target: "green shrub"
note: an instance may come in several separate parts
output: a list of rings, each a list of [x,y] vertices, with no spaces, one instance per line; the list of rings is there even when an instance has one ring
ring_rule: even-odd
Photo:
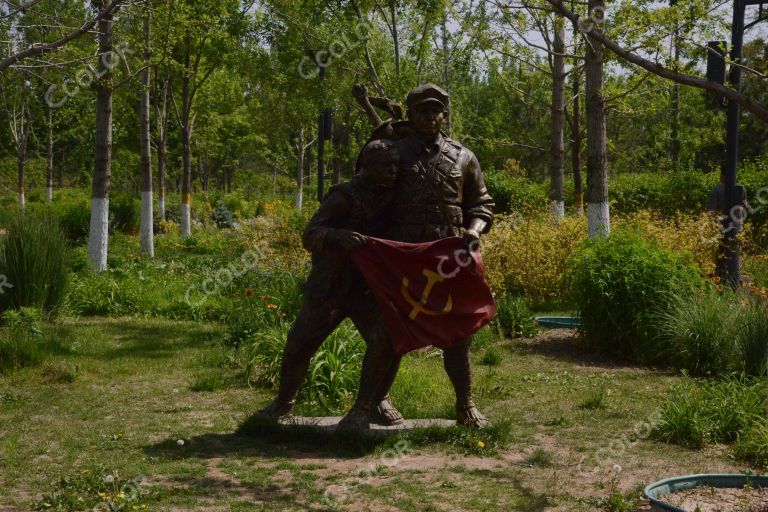
[[[140,225],[141,207],[140,201],[134,198],[126,196],[117,196],[110,201],[110,214],[112,228],[126,234],[137,234]]]
[[[214,209],[211,215],[212,220],[213,220],[218,228],[231,228],[235,226],[235,220],[232,212],[224,203],[220,203],[218,207]]]
[[[582,331],[586,342],[591,348],[618,355],[633,360],[647,363],[661,360],[666,353],[659,340],[656,323],[657,311],[665,309],[673,294],[695,289],[704,285],[698,269],[690,263],[690,258],[678,255],[662,248],[654,241],[647,241],[637,234],[630,231],[616,230],[613,235],[585,242],[571,259],[568,280],[570,292],[582,318]]]
[[[86,198],[69,201],[60,205],[54,204],[54,210],[58,212],[61,226],[68,240],[77,243],[83,242],[87,239],[89,232],[91,212],[91,207]]]
[[[45,315],[55,314],[64,298],[68,279],[67,256],[67,245],[58,223],[53,215],[49,213],[33,214],[21,212],[11,219],[7,227],[8,233],[0,241],[0,312],[11,308],[34,307],[42,310]]]
[[[546,212],[548,203],[548,189],[546,184],[534,182],[522,176],[511,176],[500,171],[492,172],[485,174],[485,182],[490,194],[495,200],[495,213],[509,213],[516,212],[521,213]]]
[[[71,291],[67,299],[68,310],[75,315],[90,316],[120,316],[138,312],[142,291],[139,285],[131,280],[119,281],[108,272],[100,274],[85,272],[76,276],[72,284]]]
[[[496,301],[497,309],[497,315],[495,321],[501,336],[511,338],[524,337],[533,336],[536,332],[536,328],[532,315],[524,298],[516,296],[506,295]]]

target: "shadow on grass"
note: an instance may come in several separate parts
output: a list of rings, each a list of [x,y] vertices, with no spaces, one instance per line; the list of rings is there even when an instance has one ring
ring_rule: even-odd
[[[579,335],[577,331],[569,329],[554,329],[545,332],[535,338],[514,340],[508,345],[510,350],[514,353],[522,355],[538,355],[581,365],[605,369],[617,369],[621,368],[654,371],[665,371],[658,368],[640,365],[615,356],[599,353],[589,349]]]
[[[111,361],[122,358],[158,359],[175,357],[180,350],[196,348],[201,348],[212,339],[216,330],[209,328],[202,328],[198,325],[173,323],[148,323],[142,319],[120,319],[115,321],[94,323],[80,322],[76,325],[63,327],[71,333],[77,332],[77,328],[84,326],[98,328],[102,337],[116,339],[119,344],[118,348],[106,345],[90,345],[85,352],[89,355],[105,361]]]
[[[409,449],[431,446],[440,447],[470,455],[494,455],[497,451],[508,447],[513,442],[512,423],[505,419],[494,422],[488,427],[480,431],[458,426],[445,427],[438,426],[383,433],[358,432],[350,431],[338,432],[300,425],[281,425],[254,415],[246,419],[233,434],[204,434],[185,441],[184,445],[179,445],[177,440],[170,439],[145,447],[147,455],[173,459],[222,457],[230,455],[258,456],[264,458],[359,458],[373,453],[394,449],[401,451],[405,445]]]

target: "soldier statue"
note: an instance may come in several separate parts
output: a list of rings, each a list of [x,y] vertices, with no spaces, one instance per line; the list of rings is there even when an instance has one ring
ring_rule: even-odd
[[[477,248],[481,234],[487,233],[492,223],[494,202],[487,190],[478,160],[471,151],[441,132],[441,128],[449,113],[449,94],[440,87],[432,84],[425,84],[412,90],[407,97],[408,120],[385,123],[374,132],[374,137],[387,137],[393,139],[399,156],[399,164],[393,192],[381,238],[402,242],[418,243],[429,242],[448,237],[461,236],[466,247],[471,250]],[[476,428],[482,427],[488,422],[474,404],[472,397],[470,351],[472,338],[466,338],[444,351],[444,368],[454,388],[456,396],[456,417],[459,424]],[[392,357],[388,363],[366,356],[363,367],[358,400],[344,420],[345,424],[363,425],[368,410],[377,403],[392,407],[388,393],[399,368],[400,357]],[[364,388],[363,383],[372,381],[368,374],[379,374],[383,376],[376,390]],[[382,371],[381,366],[389,366],[388,371]]]

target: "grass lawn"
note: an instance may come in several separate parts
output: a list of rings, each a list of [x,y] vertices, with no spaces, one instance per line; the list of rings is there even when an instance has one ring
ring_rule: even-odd
[[[70,353],[51,358],[41,366],[0,375],[0,511],[29,510],[44,496],[49,504],[92,500],[111,501],[127,510],[209,511],[228,510],[559,510],[564,511],[623,510],[643,485],[665,476],[701,472],[737,472],[746,468],[730,460],[727,450],[693,451],[644,439],[647,427],[676,377],[668,373],[623,366],[614,361],[583,355],[564,331],[552,331],[534,340],[503,341],[475,354],[477,402],[489,417],[511,430],[511,440],[498,451],[483,434],[438,436],[432,444],[427,434],[370,442],[362,450],[303,434],[295,443],[279,436],[235,434],[253,412],[268,400],[271,391],[246,387],[237,369],[229,364],[229,352],[218,344],[224,329],[216,324],[141,319],[66,320],[60,328],[70,342]],[[395,403],[410,417],[444,416],[451,413],[452,394],[439,357],[408,356],[393,393]]]

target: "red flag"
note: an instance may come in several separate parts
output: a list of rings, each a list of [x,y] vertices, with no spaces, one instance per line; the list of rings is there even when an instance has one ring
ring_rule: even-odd
[[[496,313],[496,306],[491,292],[485,280],[481,255],[477,252],[471,253],[464,248],[461,238],[455,237],[417,244],[390,241],[368,237],[368,244],[353,253],[352,257],[367,281],[375,297],[391,336],[395,351],[400,355],[431,344],[444,349],[470,336],[489,323]]]

